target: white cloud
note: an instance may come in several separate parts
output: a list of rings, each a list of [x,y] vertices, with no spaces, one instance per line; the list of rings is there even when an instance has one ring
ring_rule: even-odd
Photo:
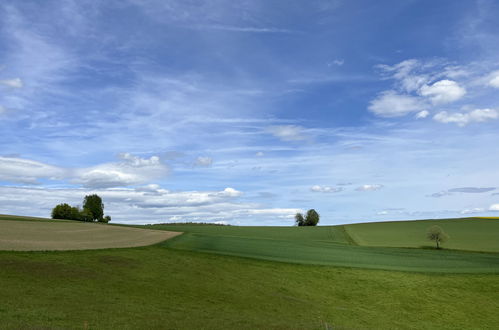
[[[255,154],[257,157],[263,157],[264,155],[264,153],[260,151]]]
[[[408,95],[402,95],[397,93],[396,91],[391,90],[383,92],[377,96],[374,100],[372,100],[368,108],[372,112],[377,115],[383,117],[396,117],[403,116],[409,113],[418,111],[421,112],[424,105],[419,98]]]
[[[418,112],[415,116],[416,119],[422,119],[426,118],[429,114],[429,111],[425,110]]]
[[[7,112],[6,111],[5,107],[4,107],[0,105],[0,114]]]
[[[165,176],[169,174],[169,168],[160,161],[159,157],[155,156],[148,158],[141,158],[127,153],[119,155],[122,161],[117,163],[108,163],[95,166],[90,168],[77,170],[75,177],[72,181],[81,184],[85,187],[94,188],[101,188],[116,187],[143,184]]]
[[[380,184],[366,184],[361,186],[357,188],[356,187],[356,191],[374,191],[382,189],[384,186]]]
[[[218,193],[219,195],[229,197],[238,197],[242,195],[242,192],[236,190],[232,188],[228,187],[229,188],[226,188],[222,191]]]
[[[310,190],[314,192],[327,193],[340,192],[344,190],[342,187],[333,187],[325,186],[315,185],[311,187]]]
[[[499,71],[494,71],[490,76],[488,83],[488,85],[495,88],[499,88]]]
[[[462,214],[468,214],[481,213],[485,211],[483,208],[474,208],[470,209],[465,209],[460,212]]]
[[[329,67],[333,65],[342,66],[345,62],[345,60],[343,59],[336,59],[331,62],[326,64],[329,66]]]
[[[494,204],[489,207],[489,211],[499,211],[499,204]]]
[[[195,160],[194,166],[201,167],[210,167],[213,163],[213,159],[209,157],[206,157],[200,156],[196,158],[196,162]]]
[[[262,208],[257,205],[249,203],[242,203],[234,199],[243,193],[229,187],[220,191],[181,191],[173,192],[159,188],[155,194],[128,188],[98,189],[83,189],[79,188],[65,189],[56,189],[0,186],[0,214],[20,214],[46,217],[50,215],[50,211],[55,205],[65,202],[75,206],[81,203],[85,195],[95,193],[102,197],[105,207],[105,212],[113,217],[113,222],[122,223],[158,223],[172,221],[193,221],[204,222],[225,221],[229,223],[236,223],[240,220],[250,224],[262,220],[288,219],[292,221],[294,214],[303,210],[287,208]]]
[[[473,122],[484,122],[490,120],[494,120],[499,118],[499,111],[492,109],[477,109],[467,113],[448,113],[447,111],[443,111],[436,114],[433,118],[436,121],[443,123],[454,123],[461,127]]]
[[[303,140],[306,138],[304,134],[304,128],[300,126],[292,125],[279,125],[275,126],[271,126],[267,128],[267,131],[274,135],[276,137],[284,141],[296,141]]]
[[[21,79],[19,78],[13,78],[15,79],[4,80],[0,80],[0,84],[6,85],[6,86],[14,88],[21,88],[23,87],[23,83]]]
[[[462,87],[458,85],[455,81],[449,80],[444,79],[436,82],[434,84],[421,87],[420,92],[421,95],[429,98],[433,104],[443,104],[453,102],[458,100],[466,94],[466,90]]]
[[[284,218],[293,219],[297,212],[298,213],[302,212],[304,211],[300,209],[288,208],[276,208],[272,209],[251,209],[243,212],[248,214],[251,215],[266,215],[277,216],[280,218]]]
[[[67,175],[66,170],[39,162],[20,158],[8,157],[0,157],[0,181],[4,181],[29,184],[37,184],[39,179],[60,179]]]

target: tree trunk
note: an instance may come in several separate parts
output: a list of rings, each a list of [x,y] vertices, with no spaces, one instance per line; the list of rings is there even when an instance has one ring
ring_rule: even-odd
[[[437,249],[440,249],[439,245],[439,241],[437,238],[436,242],[437,246]]]

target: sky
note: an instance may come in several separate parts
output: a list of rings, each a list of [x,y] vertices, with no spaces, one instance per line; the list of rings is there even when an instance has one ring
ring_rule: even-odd
[[[295,214],[312,208],[320,212],[322,225],[372,221],[499,215],[499,5],[498,1],[410,0],[378,1],[306,0],[237,0],[95,0],[27,1],[3,0],[0,4],[0,213],[48,217],[55,204],[81,205],[84,196],[93,193],[100,195],[113,222],[135,224],[194,221],[238,225],[293,225]]]

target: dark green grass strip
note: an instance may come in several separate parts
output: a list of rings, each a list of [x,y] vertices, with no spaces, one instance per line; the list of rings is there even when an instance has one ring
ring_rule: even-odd
[[[165,246],[175,249],[204,252],[276,261],[295,263],[367,268],[419,272],[444,273],[499,273],[499,255],[491,253],[476,253],[459,251],[372,247],[354,246],[325,241],[297,241],[255,238],[206,235],[193,233],[187,233],[165,242]]]

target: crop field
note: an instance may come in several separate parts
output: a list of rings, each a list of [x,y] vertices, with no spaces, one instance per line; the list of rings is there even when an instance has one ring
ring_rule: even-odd
[[[498,254],[445,250],[356,246],[343,226],[306,228],[288,227],[239,227],[196,225],[139,226],[150,229],[186,232],[182,235],[153,245],[129,248],[69,251],[0,251],[0,328],[4,329],[162,329],[167,328],[184,329],[400,329],[499,329],[499,276],[497,270]],[[396,271],[389,268],[415,268],[409,263],[399,265],[411,250],[414,254],[411,264],[423,259],[415,271]],[[451,265],[463,258],[468,258],[458,267],[467,267],[467,273]],[[17,221],[21,223],[39,224],[35,221]],[[130,229],[125,226],[109,226],[105,227]],[[376,262],[386,269],[376,269]],[[337,264],[340,258],[345,265]],[[5,220],[0,220],[1,229]],[[73,221],[69,225],[80,225]]]
[[[20,221],[18,220],[6,220],[4,219],[0,221],[0,250],[22,250],[26,251],[45,250],[73,250],[127,247],[141,246],[154,244],[180,234],[178,233],[163,231],[156,231],[144,229],[121,227],[123,226],[111,226],[94,223],[87,223],[71,221],[31,221],[34,219]]]

